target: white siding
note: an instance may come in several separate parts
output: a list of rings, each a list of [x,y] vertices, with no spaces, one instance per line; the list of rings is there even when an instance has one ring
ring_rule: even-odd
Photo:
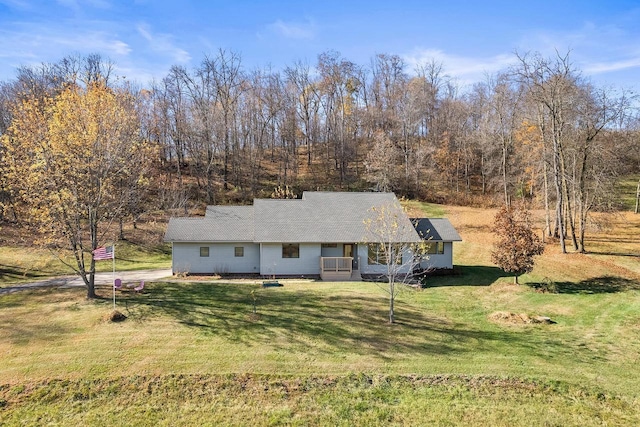
[[[266,276],[273,275],[320,275],[320,269],[321,243],[300,243],[300,258],[282,258],[282,243],[262,244],[262,245],[251,243],[183,243],[173,242],[172,268],[174,273],[210,274],[219,273],[241,273],[248,274],[259,273]],[[452,257],[452,242],[444,242],[444,254],[431,254],[429,259],[421,263],[421,268],[453,268]],[[358,244],[357,252],[360,260],[360,270],[362,274],[383,274],[387,271],[385,265],[368,265],[368,248],[366,244]],[[342,249],[339,244],[337,248],[331,248],[330,253],[334,251],[336,255],[328,255],[325,251],[325,256],[342,256]],[[234,249],[238,246],[244,247],[244,257],[235,257]],[[200,249],[204,246],[209,247],[209,257],[200,257]]]
[[[340,243],[338,244],[337,244],[335,248],[321,248],[321,252],[323,257],[342,257],[343,255],[343,250],[344,244]]]
[[[453,249],[453,242],[444,242],[444,254],[430,254],[428,260],[424,260],[420,263],[420,267],[424,269],[430,268],[445,269],[452,269],[453,267],[452,255]]]
[[[208,274],[241,273],[250,274],[259,272],[260,258],[259,244],[249,243],[183,243],[173,242],[173,248],[172,267],[173,273]],[[209,247],[209,257],[200,257],[200,247]],[[235,257],[235,247],[244,247],[244,257]]]
[[[320,275],[320,267],[321,243],[299,243],[299,258],[282,258],[282,244],[278,243],[263,243],[261,250],[261,259],[260,274],[265,276],[276,275]]]
[[[360,258],[360,270],[361,274],[387,274],[387,266],[378,264],[369,264],[368,255],[368,244],[358,244],[358,254]],[[403,254],[403,264],[408,262],[411,256],[412,256],[410,252],[406,251]],[[408,272],[410,265],[403,265],[401,272],[403,273]]]

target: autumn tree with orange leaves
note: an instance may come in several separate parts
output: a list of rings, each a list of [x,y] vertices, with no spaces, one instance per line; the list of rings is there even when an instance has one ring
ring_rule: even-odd
[[[497,237],[491,256],[492,262],[508,273],[514,273],[514,283],[518,285],[518,277],[533,270],[535,256],[540,255],[544,252],[544,245],[532,230],[529,213],[524,208],[512,207],[502,207],[496,215],[493,230]]]

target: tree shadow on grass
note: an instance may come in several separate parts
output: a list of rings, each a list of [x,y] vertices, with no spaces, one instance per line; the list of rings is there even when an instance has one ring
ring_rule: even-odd
[[[428,315],[417,306],[397,301],[396,324],[388,324],[387,301],[384,297],[359,293],[341,293],[333,295],[321,290],[288,290],[284,288],[261,289],[256,285],[215,283],[155,283],[147,293],[128,295],[120,300],[127,307],[126,314],[131,320],[143,323],[156,317],[170,317],[202,334],[222,337],[233,343],[241,343],[248,346],[269,344],[302,353],[313,352],[334,355],[342,353],[365,355],[385,360],[421,354],[447,354],[473,351],[481,342],[493,347],[502,341],[534,351],[535,344],[523,334],[511,331],[491,331],[453,323],[445,319]],[[252,314],[252,289],[257,293],[257,315]]]
[[[608,251],[610,252],[602,251],[588,251],[587,254],[594,255],[616,256],[627,257],[638,258],[639,262],[640,260],[640,255],[636,253],[630,253],[616,252]]]
[[[467,265],[455,265],[452,274],[430,276],[426,276],[425,287],[458,286],[489,286],[501,277],[506,277],[511,276],[498,267],[489,266]]]
[[[612,276],[602,276],[585,280],[578,282],[554,282],[549,280],[541,283],[529,283],[528,285],[535,289],[551,293],[572,294],[595,294],[616,293],[631,290],[640,290],[640,282],[636,280],[632,280],[624,278]]]
[[[63,320],[60,320],[58,314],[64,314],[73,309],[70,305],[64,303],[76,298],[77,289],[51,289],[35,288],[13,294],[0,295],[0,340],[5,339],[17,346],[24,346],[35,343],[41,346],[71,338],[78,330]],[[46,315],[37,310],[40,304],[47,304]],[[16,308],[19,312],[14,315]]]
[[[46,277],[46,272],[36,269],[26,269],[23,267],[8,265],[4,264],[0,264],[0,281],[14,282],[15,281],[25,281],[31,279],[38,279]],[[2,285],[0,282],[0,288]]]

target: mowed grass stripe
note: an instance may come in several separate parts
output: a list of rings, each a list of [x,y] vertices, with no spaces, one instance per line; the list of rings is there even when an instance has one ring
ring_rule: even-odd
[[[269,375],[182,375],[138,376],[91,380],[51,380],[25,386],[0,387],[0,400],[5,404],[0,419],[5,425],[44,424],[64,424],[115,425],[123,423],[147,426],[158,425],[451,425],[477,424],[502,426],[515,425],[541,425],[586,426],[606,424],[632,425],[640,420],[631,401],[579,388],[569,388],[556,383],[546,383],[488,376],[396,376],[354,374],[343,376],[304,376],[295,378]]]

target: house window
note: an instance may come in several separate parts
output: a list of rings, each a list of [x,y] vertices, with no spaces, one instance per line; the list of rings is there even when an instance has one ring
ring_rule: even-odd
[[[427,244],[427,254],[444,254],[444,243],[442,242],[432,242]]]
[[[322,243],[322,248],[337,248],[337,243]]]
[[[389,246],[381,243],[372,243],[368,245],[368,265],[387,265],[387,252],[391,251],[391,254],[388,254],[395,258],[395,263],[399,265],[402,264],[402,245],[398,244],[393,244]]]
[[[380,246],[382,246],[376,243],[370,243],[372,244],[368,244],[368,265],[382,264],[382,262],[379,262]]]
[[[209,257],[209,247],[200,247],[200,257]]]
[[[244,255],[244,247],[235,247],[234,249],[234,253],[235,257],[243,257]]]
[[[282,258],[299,258],[299,244],[283,244],[282,247]]]

